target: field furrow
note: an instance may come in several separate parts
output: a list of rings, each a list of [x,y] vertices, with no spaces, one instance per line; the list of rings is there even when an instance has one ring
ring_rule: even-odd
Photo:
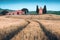
[[[12,38],[13,36],[26,27],[27,24],[28,26],[29,22],[28,21],[21,19],[14,19],[8,20],[10,19],[2,18],[4,19],[0,19],[1,23],[0,21],[0,40],[8,40]],[[7,23],[7,24],[6,25],[6,23]],[[1,29],[1,27],[2,27],[2,28]]]
[[[33,20],[39,23],[42,29],[45,34],[49,39],[50,40],[60,40],[60,24],[59,26],[60,22],[60,21],[56,20],[52,21],[54,20]]]
[[[56,15],[50,14],[46,14],[42,15],[8,15],[4,17],[8,18],[12,18],[23,19],[37,19],[48,20],[60,20],[60,15]]]
[[[30,20],[29,19],[30,23],[25,29],[20,32],[14,37],[10,40],[48,40],[44,33],[40,27],[40,25],[36,22]]]
[[[49,14],[45,14],[43,15],[11,15],[1,16],[0,19],[0,40],[60,40],[60,16],[56,15]]]

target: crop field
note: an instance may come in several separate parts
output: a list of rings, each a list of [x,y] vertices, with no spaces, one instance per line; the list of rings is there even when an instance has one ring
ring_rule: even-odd
[[[16,39],[21,40],[47,40],[47,38],[40,27],[40,25],[36,22],[32,22],[32,20],[28,26],[27,24],[27,27],[16,35],[15,36],[15,37],[11,39],[13,40],[18,40]]]
[[[20,19],[18,18],[23,19],[37,19],[48,20],[60,20],[60,15],[56,15],[50,14],[46,14],[42,15],[7,15],[4,17],[9,18],[17,18]]]
[[[5,18],[0,18],[0,40],[10,40],[8,39],[12,37],[11,36],[15,34],[17,32],[23,29],[23,27],[24,29],[27,24],[28,26],[28,22],[22,19],[17,19]]]
[[[0,19],[0,40],[60,40],[60,16],[51,14],[46,14],[42,15],[11,15],[1,16]]]

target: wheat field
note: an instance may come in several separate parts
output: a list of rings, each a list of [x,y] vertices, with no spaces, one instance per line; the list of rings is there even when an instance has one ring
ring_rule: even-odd
[[[42,15],[11,15],[1,16],[0,19],[0,40],[60,40],[60,15],[46,14]]]
[[[60,15],[56,15],[50,14],[46,14],[42,15],[7,15],[4,17],[9,18],[13,18],[24,19],[36,19],[47,20],[60,20]]]
[[[10,33],[12,35],[16,32],[25,27],[28,23],[28,22],[23,19],[17,19],[5,18],[0,18],[0,40],[6,39],[7,38],[4,38],[8,36],[9,38]]]
[[[31,20],[29,25],[27,25],[27,27],[16,35],[15,36],[15,37],[10,40],[47,40],[47,38],[40,27],[40,26],[37,22],[33,22]]]

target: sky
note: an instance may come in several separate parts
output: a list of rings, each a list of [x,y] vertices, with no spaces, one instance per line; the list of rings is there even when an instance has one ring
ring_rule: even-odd
[[[47,10],[56,11],[60,11],[60,0],[0,0],[0,8],[5,9],[17,10],[21,10],[22,8],[26,8],[30,10],[28,11],[35,11],[36,9],[36,5],[38,5],[40,9],[41,6],[43,8],[45,4],[47,8]]]

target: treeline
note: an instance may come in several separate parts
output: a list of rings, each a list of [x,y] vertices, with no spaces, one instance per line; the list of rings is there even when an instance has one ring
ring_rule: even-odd
[[[3,9],[0,8],[0,15],[6,15],[7,13],[15,11],[15,10]]]
[[[47,13],[47,9],[45,4],[43,10],[43,14],[46,14]],[[36,13],[39,13],[39,8],[37,4],[36,9]]]
[[[2,10],[4,11],[0,12],[0,15],[5,15],[10,12],[6,10]],[[25,14],[29,12],[30,11],[26,8],[23,8],[20,10],[25,12]],[[13,11],[12,10],[12,12],[13,12]]]
[[[47,11],[47,14],[53,14],[60,15],[60,11]]]
[[[10,13],[6,10],[3,10],[0,14],[1,15],[7,15],[5,14]]]

